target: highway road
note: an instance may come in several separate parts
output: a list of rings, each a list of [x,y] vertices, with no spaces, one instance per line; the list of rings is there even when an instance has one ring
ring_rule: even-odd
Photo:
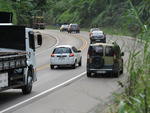
[[[122,75],[118,78],[104,77],[104,76],[93,78],[86,78],[86,66],[87,50],[89,43],[89,36],[88,32],[82,32],[79,34],[69,34],[65,32],[60,32],[57,30],[39,30],[43,35],[43,45],[37,49],[36,53],[37,67],[37,75],[38,81],[34,84],[32,93],[28,95],[22,95],[21,90],[10,90],[0,93],[0,113],[93,113],[97,110],[103,110],[103,106],[107,104],[111,97],[113,93],[117,92],[120,88],[118,81],[127,81],[127,73],[126,69]],[[71,69],[67,68],[51,70],[49,66],[49,61],[51,53],[54,47],[61,44],[66,44],[73,45],[82,50],[82,66],[75,69]],[[113,36],[107,35],[107,42],[116,41],[118,42],[122,49],[125,53],[124,60],[126,67],[126,62],[128,58],[130,51],[141,45],[135,44],[135,40],[131,38],[119,36]]]

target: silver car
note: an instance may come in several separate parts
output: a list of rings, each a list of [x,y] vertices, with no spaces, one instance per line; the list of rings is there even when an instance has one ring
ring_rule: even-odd
[[[55,47],[51,55],[50,62],[50,68],[53,69],[54,69],[55,66],[60,67],[60,66],[63,67],[63,66],[66,67],[73,67],[71,68],[75,69],[78,63],[78,66],[81,66],[82,62],[81,50],[77,50],[76,47],[69,45],[61,45],[56,47]]]

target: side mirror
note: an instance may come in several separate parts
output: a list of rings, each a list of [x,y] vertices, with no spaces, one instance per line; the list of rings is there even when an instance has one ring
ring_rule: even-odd
[[[122,51],[121,56],[124,56],[124,52],[123,53]]]
[[[35,52],[35,46],[34,37],[34,33],[35,32],[31,31],[28,33],[29,37],[29,47],[33,49]]]
[[[43,35],[39,34],[37,36],[37,44],[41,46],[42,44],[42,36]]]
[[[80,50],[76,51],[79,53],[82,51]]]

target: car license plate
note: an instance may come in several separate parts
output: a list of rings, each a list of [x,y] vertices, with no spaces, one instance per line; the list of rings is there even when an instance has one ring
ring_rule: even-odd
[[[8,85],[8,73],[1,73],[0,76],[0,88],[3,87],[7,87]]]
[[[105,74],[107,72],[105,71],[97,71],[97,73]]]
[[[64,57],[60,57],[59,60],[64,60]]]

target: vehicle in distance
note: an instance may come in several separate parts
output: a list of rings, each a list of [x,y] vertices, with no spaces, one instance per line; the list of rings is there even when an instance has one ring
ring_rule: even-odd
[[[80,28],[78,24],[70,24],[68,28],[68,33],[77,32],[75,33],[80,33]]]
[[[101,42],[106,43],[106,37],[104,33],[102,32],[104,31],[93,31],[90,36],[90,43],[93,44],[91,43],[96,43]]]
[[[35,29],[45,29],[45,25],[44,18],[43,16],[33,16],[32,19],[32,27]]]
[[[79,65],[77,66],[81,66],[82,62],[81,50],[77,50],[76,47],[69,45],[59,45],[61,46],[57,46],[53,51],[51,55],[50,62],[50,68],[53,69],[54,69],[54,66],[63,67],[63,66],[66,67],[73,67],[71,68],[75,69],[77,64]]]
[[[100,31],[100,29],[98,28],[91,28],[90,30],[91,34],[93,31]]]
[[[67,31],[68,31],[68,29],[69,25],[61,25],[60,30],[60,32]]]
[[[123,72],[123,60],[122,56],[124,55],[123,51],[122,53],[119,46],[117,43],[108,44],[104,43],[97,43],[93,44],[90,44],[89,48],[88,48],[87,65],[87,77],[91,77],[93,73],[104,74],[110,73],[109,74],[114,76],[117,77],[118,77],[120,73],[121,75]]]
[[[94,31],[100,31],[100,29],[98,28],[91,28],[89,34],[90,37],[92,33]]]

